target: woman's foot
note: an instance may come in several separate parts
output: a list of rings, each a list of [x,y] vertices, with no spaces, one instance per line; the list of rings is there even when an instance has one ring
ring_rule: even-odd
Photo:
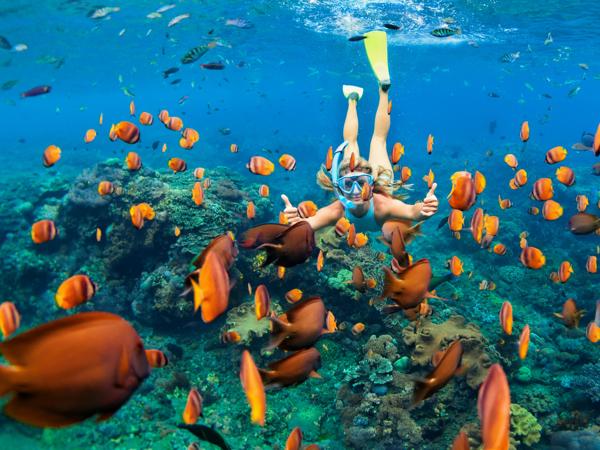
[[[390,89],[391,85],[391,81],[390,79],[386,79],[379,82],[379,85],[381,89],[383,92],[387,92]]]
[[[346,99],[358,101],[362,96],[363,94],[363,88],[357,86],[349,85],[343,85],[342,90],[343,88],[343,93]]]

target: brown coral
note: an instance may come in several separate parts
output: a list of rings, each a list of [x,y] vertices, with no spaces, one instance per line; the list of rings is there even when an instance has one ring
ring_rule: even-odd
[[[478,387],[484,379],[488,369],[492,362],[486,351],[487,342],[478,327],[474,324],[465,324],[464,316],[452,315],[447,321],[437,325],[427,319],[409,324],[402,332],[405,344],[415,346],[411,358],[414,365],[427,366],[431,363],[432,357],[437,351],[444,349],[454,340],[460,339],[464,350],[463,363],[467,369],[466,378],[467,384],[474,389]]]

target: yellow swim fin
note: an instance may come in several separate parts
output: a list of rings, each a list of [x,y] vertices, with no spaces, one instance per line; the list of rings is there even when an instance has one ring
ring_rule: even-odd
[[[366,38],[364,40],[365,49],[372,69],[381,87],[385,91],[387,91],[391,85],[391,80],[388,65],[387,42],[387,34],[383,31],[373,31],[365,33]]]

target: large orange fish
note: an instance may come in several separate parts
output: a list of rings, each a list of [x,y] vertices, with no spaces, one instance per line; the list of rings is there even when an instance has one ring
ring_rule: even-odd
[[[0,344],[0,352],[12,366],[0,366],[0,396],[11,395],[11,399],[4,408],[4,413],[15,420],[37,427],[64,427],[97,415],[99,420],[107,420],[125,404],[149,373],[150,369],[141,339],[130,324],[117,315],[103,312],[85,312],[66,317],[41,325]]]
[[[134,144],[138,142],[140,138],[140,132],[138,127],[134,124],[130,122],[126,121],[122,121],[112,125],[109,132],[109,136],[110,140],[115,141],[117,138],[126,143],[130,144]]]
[[[448,198],[451,208],[466,211],[475,203],[476,195],[475,183],[469,172],[463,171],[453,173],[451,178],[452,184],[452,188]]]
[[[54,145],[50,145],[44,150],[42,158],[43,165],[46,167],[50,167],[54,165],[60,159],[61,155],[61,149]]]
[[[581,319],[585,314],[585,310],[578,310],[576,304],[574,300],[569,298],[564,302],[563,307],[561,313],[553,313],[555,317],[561,319],[568,328],[578,328]]]
[[[480,423],[483,450],[509,450],[510,415],[510,391],[507,379],[502,367],[498,364],[493,364],[490,368],[484,381],[479,389],[477,406]]]
[[[476,170],[474,178],[475,188],[476,195],[477,195],[481,194],[484,190],[486,186],[486,179],[484,175],[480,172]]]
[[[268,348],[278,347],[283,350],[289,351],[296,350],[313,346],[323,333],[326,314],[325,305],[320,297],[315,296],[305,299],[294,304],[283,314],[278,317],[271,316],[270,319],[272,323],[271,332],[271,338]]]
[[[518,162],[516,156],[513,154],[508,154],[504,156],[504,161],[507,165],[513,169],[516,169],[517,165],[518,167]]]
[[[393,145],[391,159],[392,164],[397,164],[403,155],[405,150],[404,147],[401,143],[397,142]]]
[[[551,221],[556,220],[563,215],[563,209],[561,205],[557,202],[553,200],[548,200],[544,202],[542,209],[542,216],[547,220]]]
[[[251,422],[264,427],[266,411],[266,397],[263,383],[258,369],[251,355],[248,350],[244,350],[241,361],[240,372],[240,379],[248,402],[251,408]]]
[[[563,161],[567,155],[567,149],[561,146],[556,146],[546,152],[545,159],[546,163],[550,164],[554,164]]]
[[[181,158],[173,157],[168,162],[168,167],[175,173],[182,172],[186,170],[187,169],[187,165],[185,161]]]
[[[483,209],[477,208],[474,213],[472,217],[470,225],[471,225],[471,232],[474,239],[478,244],[481,244],[483,236],[484,222],[484,216]]]
[[[302,444],[303,435],[300,427],[295,427],[291,432],[287,438],[284,450],[301,450]]]
[[[546,258],[542,251],[539,248],[527,246],[527,242],[528,241],[524,240],[520,257],[520,260],[524,266],[535,270],[539,269],[544,266],[546,262]]]
[[[501,326],[504,332],[509,335],[512,335],[513,321],[513,315],[512,306],[509,301],[504,301],[501,308],[499,317]]]
[[[307,200],[299,203],[297,207],[298,211],[298,214],[303,218],[308,218],[313,216],[317,214],[318,208],[317,206],[313,201]]]
[[[539,201],[545,201],[550,199],[554,196],[554,192],[551,178],[539,178],[534,184],[532,188],[532,192],[531,194],[533,198]]]
[[[415,381],[415,386],[412,403],[414,405],[429,397],[447,384],[453,377],[456,373],[460,371],[463,353],[463,348],[460,340],[454,340],[443,353],[432,371],[421,380]]]
[[[575,175],[574,171],[570,168],[566,166],[560,166],[556,171],[556,177],[559,182],[566,186],[572,186],[575,182]]]
[[[153,121],[153,115],[147,112],[142,112],[139,117],[139,120],[141,124],[147,126],[152,125]]]
[[[321,359],[319,351],[313,347],[300,350],[280,360],[273,362],[268,365],[268,369],[259,369],[260,375],[265,386],[270,387],[282,387],[293,386],[302,383],[310,377],[317,378],[321,378],[317,371],[321,366]]]
[[[47,242],[53,240],[57,236],[58,232],[54,222],[51,220],[46,219],[35,222],[32,226],[31,231],[31,238],[34,243],[39,244]]]
[[[430,296],[428,290],[432,275],[431,266],[429,260],[425,259],[421,259],[408,267],[397,276],[387,267],[383,267],[384,273],[384,284],[382,298],[390,298],[394,301],[394,305],[384,307],[383,313],[391,313],[406,309],[414,308],[420,304],[424,299]]]
[[[125,160],[128,170],[132,171],[136,171],[140,169],[142,164],[140,156],[137,153],[133,152],[129,152],[126,157],[126,160]]]
[[[259,156],[252,156],[246,166],[251,173],[259,175],[266,176],[272,174],[275,168],[274,164],[266,158]]]
[[[55,295],[56,304],[63,309],[70,309],[83,303],[91,299],[95,294],[97,290],[97,286],[87,275],[79,274],[71,277],[62,282]]]
[[[85,134],[84,137],[84,142],[87,143],[91,143],[96,137],[96,131],[93,129],[88,129]]]
[[[15,332],[19,328],[21,319],[18,311],[14,303],[6,301],[0,304],[0,331],[5,339],[6,338]],[[1,368],[0,373],[1,375]]]
[[[98,185],[98,194],[102,196],[109,195],[113,193],[114,191],[114,186],[112,182],[108,181],[101,181]]]
[[[263,283],[256,288],[254,297],[256,318],[258,320],[268,316],[270,311],[270,296],[267,288]]]
[[[288,154],[283,154],[279,159],[278,161],[281,167],[288,171],[291,171],[295,170],[296,166],[296,159],[292,156]]]
[[[194,297],[194,312],[201,308],[202,320],[206,323],[210,323],[223,313],[227,309],[229,300],[230,286],[229,276],[221,258],[215,251],[208,251],[206,255],[202,266],[199,271],[197,283],[192,276],[191,281]]]
[[[196,388],[191,388],[188,394],[186,405],[182,414],[182,419],[185,424],[193,424],[197,422],[198,418],[203,416],[202,412],[203,400],[200,394]]]
[[[197,206],[199,206],[203,203],[204,197],[204,193],[200,182],[195,182],[192,191],[192,198],[194,202]]]

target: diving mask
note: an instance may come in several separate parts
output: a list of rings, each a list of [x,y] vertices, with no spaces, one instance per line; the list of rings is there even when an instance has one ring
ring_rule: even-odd
[[[372,175],[365,173],[360,173],[358,174],[352,174],[340,177],[335,184],[335,185],[342,193],[346,194],[350,194],[356,190],[360,193],[366,184],[372,187],[374,183],[374,179]]]

